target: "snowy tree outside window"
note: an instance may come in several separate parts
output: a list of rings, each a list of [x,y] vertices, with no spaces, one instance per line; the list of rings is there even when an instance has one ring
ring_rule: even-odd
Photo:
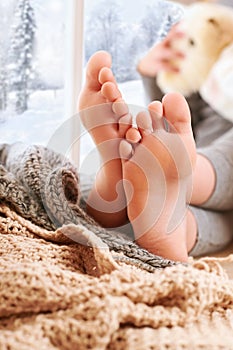
[[[12,29],[7,70],[8,80],[7,103],[13,106],[16,113],[20,114],[28,109],[28,100],[30,95],[30,91],[33,87],[32,83],[34,77],[33,72],[34,68],[33,66],[35,46],[35,35],[36,27],[34,11],[30,3],[30,0],[19,0],[15,11]]]
[[[177,22],[181,17],[183,12],[182,7],[163,0],[138,1],[137,3],[131,0],[125,1],[121,0],[103,0],[99,1],[87,0],[85,44],[86,60],[97,50],[106,50],[111,53],[113,60],[113,70],[118,82],[123,82],[138,79],[136,71],[136,64],[138,59],[157,41],[164,37],[173,24]]]
[[[66,14],[66,0],[2,0],[0,4],[1,15],[0,20],[0,114],[1,142],[10,142],[20,141],[32,143],[46,144],[53,133],[65,119],[64,106],[65,44]]]

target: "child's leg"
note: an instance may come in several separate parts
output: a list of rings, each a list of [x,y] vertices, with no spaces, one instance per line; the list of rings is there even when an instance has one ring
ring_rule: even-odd
[[[213,142],[209,146],[196,150],[201,153],[198,157],[197,165],[195,169],[193,194],[191,199],[191,203],[199,206],[192,207],[191,210],[195,217],[197,229],[197,242],[190,254],[197,256],[214,252],[221,250],[233,240],[233,232],[232,228],[233,222],[233,170],[233,127],[231,129]]]
[[[119,145],[127,130],[131,125],[131,116],[129,115],[127,106],[124,102],[110,68],[111,64],[111,58],[108,53],[101,51],[93,55],[87,65],[86,82],[79,99],[79,111],[82,122],[92,137],[98,149],[101,159],[101,168],[97,175],[96,180],[87,202],[87,209],[89,214],[104,227],[112,227],[121,226],[127,220],[126,203],[125,196],[122,184],[122,170],[121,161],[119,155]]]
[[[197,170],[196,175],[196,186],[194,186],[194,191],[192,200],[191,204],[198,204],[207,209],[223,211],[229,210],[233,210],[233,141],[233,126],[232,128],[207,147],[198,150],[198,151],[203,159],[211,165],[212,172],[204,173],[206,175],[201,178]],[[210,179],[213,178],[214,173],[214,185],[208,196],[207,196],[205,201],[197,203],[193,200],[198,198],[198,192],[200,192],[200,186],[203,186],[203,182],[206,178],[208,182],[213,180]]]
[[[133,227],[136,240],[139,245],[156,254],[175,260],[186,261],[188,256],[187,251],[186,233],[188,213],[186,204],[190,199],[192,174],[195,164],[196,156],[195,143],[193,138],[189,108],[184,98],[178,94],[167,94],[161,103],[155,102],[149,106],[150,113],[142,113],[137,116],[137,123],[141,136],[141,142],[133,145],[125,140],[120,143],[120,152],[122,160],[124,187],[128,204],[128,216]],[[162,119],[163,114],[171,126],[169,132],[165,129]]]
[[[189,238],[190,245],[188,247],[189,254],[193,256],[197,256],[204,255],[217,252],[223,250],[233,239],[233,233],[232,229],[233,225],[233,211],[220,212],[216,211],[207,210],[202,208],[194,207],[190,207],[190,216],[187,227],[187,234]],[[195,232],[196,234],[196,241],[193,241],[194,237]]]

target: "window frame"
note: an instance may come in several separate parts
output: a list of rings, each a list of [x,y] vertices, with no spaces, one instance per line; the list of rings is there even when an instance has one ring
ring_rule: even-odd
[[[70,139],[72,143],[71,148],[71,158],[74,164],[78,167],[80,158],[80,139],[79,139],[81,132],[80,121],[78,117],[74,117],[77,113],[77,107],[78,97],[82,88],[83,78],[84,47],[84,0],[69,0],[67,3],[67,15],[66,26],[67,30],[66,35],[66,64],[65,87],[65,114],[66,120],[69,119],[73,121],[70,124]]]

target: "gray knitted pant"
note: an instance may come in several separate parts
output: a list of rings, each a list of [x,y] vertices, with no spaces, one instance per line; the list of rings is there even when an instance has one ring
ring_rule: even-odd
[[[208,146],[197,149],[202,154],[210,160],[215,170],[217,180],[215,189],[211,198],[200,208],[192,207],[191,209],[196,218],[198,226],[198,240],[194,248],[191,253],[193,256],[214,252],[223,248],[233,239],[233,126],[231,129],[213,142]],[[224,119],[220,119],[216,125],[220,128],[223,123],[224,125]]]

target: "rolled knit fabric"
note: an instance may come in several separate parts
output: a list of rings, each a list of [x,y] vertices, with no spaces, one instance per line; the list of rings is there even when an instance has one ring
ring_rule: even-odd
[[[15,350],[71,350],[75,349],[84,350],[166,350],[224,350],[233,350],[233,283],[216,259],[206,258],[193,262],[188,266],[179,265],[150,273],[131,266],[115,262],[108,249],[102,249],[96,246],[96,237],[86,229],[77,226],[73,228],[91,243],[89,247],[83,247],[78,244],[55,244],[49,240],[49,235],[66,236],[72,225],[64,226],[55,232],[48,232],[33,224],[0,204],[0,299],[0,349]],[[231,256],[225,262],[232,262]]]
[[[113,251],[124,254],[121,260],[127,260],[128,263],[152,272],[155,269],[173,265],[177,263],[152,254],[141,248],[128,237],[123,234],[118,232],[108,231],[101,227],[83,210],[79,204],[80,200],[79,177],[76,169],[66,158],[42,146],[26,146],[20,143],[12,145],[0,145],[0,202],[10,206],[23,217],[29,219],[34,223],[48,230],[52,231],[61,226],[70,224],[81,225],[92,232],[100,238],[99,243],[104,242]]]

